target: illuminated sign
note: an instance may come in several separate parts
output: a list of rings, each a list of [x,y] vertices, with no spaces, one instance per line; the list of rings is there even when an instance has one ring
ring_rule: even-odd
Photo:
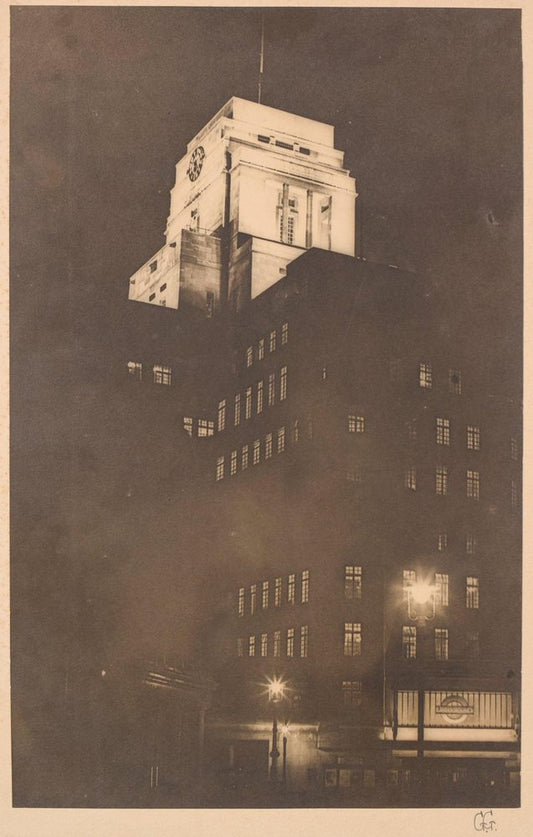
[[[436,714],[441,715],[449,722],[455,724],[464,723],[468,715],[474,715],[474,708],[462,695],[452,694],[442,699],[440,704],[435,707]]]

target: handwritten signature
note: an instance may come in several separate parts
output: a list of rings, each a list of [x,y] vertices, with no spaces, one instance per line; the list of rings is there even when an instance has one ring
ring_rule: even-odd
[[[487,810],[479,810],[474,816],[474,829],[477,831],[481,831],[485,832],[498,830],[496,828],[496,823],[493,817],[493,812],[491,808]]]

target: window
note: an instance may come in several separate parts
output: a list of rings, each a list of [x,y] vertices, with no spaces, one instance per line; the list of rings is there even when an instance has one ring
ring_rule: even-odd
[[[440,661],[447,660],[449,655],[448,636],[448,629],[444,628],[435,628],[434,632],[435,652],[435,659]]]
[[[517,510],[519,503],[519,495],[517,482],[515,480],[511,480],[511,484],[510,488],[511,492],[511,506],[512,510]]]
[[[216,481],[221,481],[224,477],[224,456],[217,457],[216,472]]]
[[[199,419],[198,424],[198,437],[210,437],[214,435],[214,422],[204,419]]]
[[[237,472],[237,450],[235,450],[231,452],[230,463],[230,475],[235,475]]]
[[[273,657],[281,657],[281,631],[279,630],[274,631],[273,648]]]
[[[138,362],[133,362],[129,361],[127,365],[128,373],[131,376],[140,381],[142,380],[142,363]]]
[[[467,448],[471,450],[480,451],[480,428],[476,426],[467,426]]]
[[[154,273],[157,269],[157,264],[158,266],[157,260],[155,260],[149,264],[149,267],[150,273]]]
[[[262,380],[257,383],[257,414],[260,414],[263,410],[263,382]]]
[[[415,626],[402,626],[402,656],[406,659],[416,659],[417,643],[417,630]]]
[[[461,371],[456,369],[449,369],[449,392],[457,395],[461,395],[462,389],[462,378]]]
[[[218,405],[218,411],[217,428],[219,432],[223,431],[225,429],[226,411],[226,399],[220,401]]]
[[[344,705],[360,706],[362,701],[362,684],[360,680],[356,680],[354,681],[342,681],[342,687],[343,701]]]
[[[441,552],[446,550],[448,546],[448,537],[447,533],[440,533],[438,536],[437,545],[438,551],[442,551]]]
[[[421,388],[430,389],[432,388],[432,368],[430,363],[419,363],[419,385]]]
[[[268,655],[268,634],[266,633],[262,633],[261,636],[261,657],[267,657]]]
[[[408,421],[407,420],[406,424],[408,439],[411,441],[415,441],[417,437],[417,423],[416,419],[412,419]]]
[[[294,635],[295,633],[294,628],[288,628],[287,632],[286,651],[287,657],[294,657]]]
[[[513,437],[511,437],[510,442],[510,455],[512,460],[517,461],[518,459],[518,442],[517,438]]]
[[[467,480],[466,491],[467,497],[474,499],[479,500],[480,494],[480,476],[478,471],[467,470]]]
[[[158,384],[169,386],[171,385],[172,373],[170,366],[154,365],[153,370],[153,383]]]
[[[479,658],[479,633],[476,629],[476,631],[467,631],[466,640],[466,653],[468,658],[472,660]]]
[[[328,374],[328,372],[327,365],[323,365],[321,369],[321,377],[323,381],[327,380]]]
[[[238,591],[238,616],[243,618],[245,607],[245,591],[244,587],[240,587]]]
[[[246,349],[246,365],[247,367],[251,367],[253,363],[253,348],[254,347],[250,346]]]
[[[435,576],[435,594],[434,599],[436,605],[444,606],[448,606],[449,602],[449,578],[448,574],[436,573]]]
[[[358,468],[350,468],[346,470],[345,475],[346,480],[349,482],[360,484],[362,480],[361,474],[361,470]]]
[[[243,657],[244,655],[244,642],[242,638],[238,638],[237,641],[237,656],[239,657]]]
[[[271,330],[269,336],[269,350],[272,354],[276,349],[276,344],[277,334],[276,330]]]
[[[448,419],[440,418],[436,418],[436,443],[439,445],[443,445],[450,446],[450,422]]]
[[[159,289],[160,292],[164,292],[165,291],[167,287],[167,283],[165,283],[161,285]]]
[[[289,574],[288,578],[287,595],[287,600],[289,604],[295,604],[295,574]]]
[[[269,603],[269,581],[262,581],[262,608],[267,610]]]
[[[299,439],[299,421],[295,419],[292,425],[291,436],[291,440],[294,444],[298,443]]]
[[[278,429],[277,440],[277,450],[278,454],[285,450],[285,427],[283,427]]]
[[[362,595],[362,568],[359,566],[346,565],[344,575],[344,590],[345,598],[349,600],[361,599]]]
[[[183,427],[185,431],[188,435],[192,437],[193,433],[193,418],[191,417],[184,417],[183,420]]]
[[[466,577],[466,607],[469,609],[479,609],[479,578],[475,577]]]
[[[206,318],[212,318],[214,313],[215,300],[215,296],[213,292],[207,291],[206,294]]]
[[[365,421],[364,417],[352,414],[348,414],[348,431],[352,433],[363,433],[365,430]]]
[[[263,360],[265,355],[265,340],[266,339],[262,338],[258,341],[257,354],[257,359],[259,360]]]
[[[234,401],[234,426],[239,426],[241,419],[241,395],[236,393]]]
[[[281,368],[280,377],[280,401],[286,400],[287,394],[287,367],[285,366]]]
[[[253,454],[252,463],[255,467],[260,461],[260,440],[254,440],[253,445]]]
[[[414,491],[416,490],[416,470],[415,466],[409,466],[406,470],[404,474],[404,484],[407,489]]]
[[[241,470],[244,470],[248,468],[249,451],[249,447],[248,445],[244,445],[242,449],[241,460]]]
[[[466,553],[471,555],[475,554],[476,550],[477,542],[476,536],[472,533],[467,533],[465,540],[465,549]]]
[[[156,296],[155,292],[154,292],[149,295],[149,302],[150,302],[154,300]]]
[[[284,322],[282,326],[281,333],[281,344],[285,346],[288,342],[288,322]]]
[[[309,630],[308,626],[301,626],[300,631],[300,657],[304,658],[308,657],[308,650]]]
[[[248,653],[249,657],[254,657],[255,655],[255,636],[249,636],[249,640]]]
[[[251,418],[252,410],[252,388],[251,386],[246,389],[245,398],[245,419],[247,420]]]
[[[257,597],[257,584],[252,584],[250,588],[250,611],[251,615],[254,615],[256,611]]]
[[[161,299],[159,304],[163,307],[166,307],[166,299]]]
[[[310,574],[308,570],[303,570],[301,577],[301,603],[308,603],[309,599],[309,584]]]
[[[441,495],[443,496],[447,494],[448,486],[448,470],[446,466],[437,466],[436,470],[435,487],[435,491],[437,495]]]
[[[270,433],[265,436],[265,459],[267,459],[271,458],[272,454],[272,446],[273,438],[272,433]]]
[[[282,597],[282,578],[278,576],[275,580],[274,597],[274,607],[281,607]]]
[[[416,571],[412,570],[403,570],[402,586],[403,592],[403,600],[408,602],[409,591],[412,586],[416,583]]]
[[[360,656],[361,654],[362,635],[361,628],[361,623],[350,623],[346,622],[344,625],[344,656]]]
[[[268,406],[272,406],[275,402],[275,373],[270,373],[268,381]]]

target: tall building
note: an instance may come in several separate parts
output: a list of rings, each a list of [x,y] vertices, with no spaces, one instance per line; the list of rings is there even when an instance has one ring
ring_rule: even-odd
[[[234,97],[196,136],[177,166],[164,247],[130,279],[130,300],[168,307],[149,346],[133,345],[124,370],[143,391],[166,390],[165,409],[190,441],[191,483],[202,500],[195,506],[203,544],[197,558],[202,587],[198,624],[202,659],[219,685],[207,718],[206,742],[212,781],[259,788],[266,783],[330,804],[356,804],[369,800],[480,804],[495,798],[517,804],[520,698],[520,408],[499,395],[489,369],[476,367],[459,344],[450,342],[418,276],[355,257],[355,183],[334,146],[332,127]]]

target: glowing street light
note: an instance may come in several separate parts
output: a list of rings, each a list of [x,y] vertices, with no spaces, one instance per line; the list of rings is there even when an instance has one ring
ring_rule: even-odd
[[[429,621],[435,617],[435,586],[424,581],[420,581],[411,585],[408,590],[408,609],[409,617],[414,621],[418,620],[422,622]]]
[[[277,782],[277,763],[280,754],[278,748],[277,705],[285,696],[286,685],[278,676],[268,680],[268,697],[273,707],[272,745],[270,754],[271,760],[270,777],[272,782]],[[284,753],[286,753],[286,743],[284,743]],[[286,737],[283,741],[286,742]]]

